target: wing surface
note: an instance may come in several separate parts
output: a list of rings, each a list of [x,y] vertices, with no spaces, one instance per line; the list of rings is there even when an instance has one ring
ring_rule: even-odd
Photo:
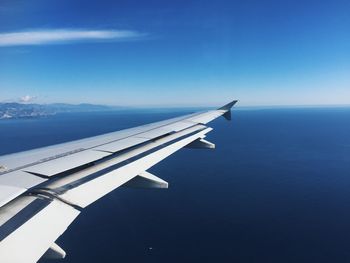
[[[85,207],[117,188],[121,186],[133,187],[168,188],[168,183],[146,171],[162,160],[184,147],[193,148],[214,148],[215,145],[205,140],[206,134],[213,129],[205,125],[220,116],[231,119],[231,107],[238,101],[234,101],[218,109],[196,113],[163,121],[80,140],[4,156],[0,157],[0,262],[37,262],[42,256],[50,258],[65,258],[65,253],[55,242]]]

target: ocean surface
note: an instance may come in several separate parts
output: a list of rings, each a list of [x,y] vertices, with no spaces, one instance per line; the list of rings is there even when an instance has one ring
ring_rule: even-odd
[[[308,262],[350,262],[350,108],[234,110],[231,123],[220,118],[210,124],[214,129],[207,138],[218,146],[215,150],[183,149],[152,168],[150,172],[168,181],[170,185],[168,190],[117,189],[87,208],[56,242],[68,253],[64,261],[39,261],[44,262],[236,262],[244,263],[260,262]],[[0,155],[96,135],[181,115],[189,111],[142,111],[130,111],[64,114],[38,119],[0,120]]]

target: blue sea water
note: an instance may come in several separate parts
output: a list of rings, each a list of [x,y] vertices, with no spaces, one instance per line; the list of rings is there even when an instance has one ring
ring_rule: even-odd
[[[78,218],[56,242],[67,251],[66,260],[57,262],[247,262],[350,262],[350,108],[316,109],[233,110],[232,123],[219,118],[210,125],[215,129],[207,138],[218,146],[215,150],[203,150],[183,149],[149,170],[170,183],[169,190],[118,189],[84,210]],[[4,154],[86,137],[177,116],[189,112],[110,112],[63,114],[41,119],[13,120],[0,121],[0,153]]]

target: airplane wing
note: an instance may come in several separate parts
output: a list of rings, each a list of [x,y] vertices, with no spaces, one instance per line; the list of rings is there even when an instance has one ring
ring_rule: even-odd
[[[55,242],[66,230],[84,208],[120,186],[151,188],[168,188],[168,183],[146,171],[151,167],[183,147],[194,148],[215,148],[214,144],[205,140],[206,134],[213,129],[205,125],[220,116],[231,119],[231,108],[237,101],[232,102],[216,110],[201,112],[141,126],[84,139],[43,148],[7,155],[0,157],[0,262],[9,263],[16,262],[27,263],[36,262],[43,256],[49,258],[65,258],[65,252]]]

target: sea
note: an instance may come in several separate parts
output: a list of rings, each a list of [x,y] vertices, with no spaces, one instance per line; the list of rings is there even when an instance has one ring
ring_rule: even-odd
[[[40,263],[57,262],[117,262],[230,262],[251,263],[350,262],[350,108],[233,109],[231,123],[220,117],[209,125],[215,129],[206,138],[217,145],[215,150],[183,149],[150,169],[150,172],[169,182],[169,189],[139,189],[119,188],[104,197],[85,209],[57,242],[68,254],[63,261],[41,260]],[[0,155],[92,136],[186,114],[192,110],[164,110],[158,109],[125,111],[58,114],[54,116],[32,119],[0,120]]]

